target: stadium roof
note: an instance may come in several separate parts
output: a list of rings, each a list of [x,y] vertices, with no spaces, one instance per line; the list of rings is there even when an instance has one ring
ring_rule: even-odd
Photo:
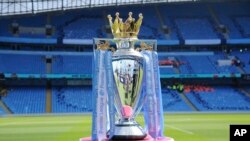
[[[99,7],[104,6],[115,6],[120,5],[141,4],[153,3],[172,2],[186,2],[207,1],[224,1],[222,0],[1,0],[0,3],[0,16],[8,15],[27,14],[32,14],[43,12],[52,11],[63,10],[81,8]],[[226,1],[231,1],[229,0],[223,0]]]

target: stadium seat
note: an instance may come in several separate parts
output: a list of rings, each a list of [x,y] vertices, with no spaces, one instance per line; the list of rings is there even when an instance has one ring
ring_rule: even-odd
[[[52,73],[57,74],[92,74],[92,55],[84,55],[80,56],[74,55],[54,55],[52,61]]]
[[[228,44],[243,44],[250,43],[250,37],[248,36],[243,35],[248,32],[248,26],[246,25],[241,25],[244,24],[248,24],[249,26],[249,18],[240,18],[236,15],[249,15],[248,5],[243,3],[220,3],[216,4],[213,4],[213,8],[214,7],[216,12],[218,15],[220,22],[227,27],[229,31],[227,41]],[[244,32],[244,33],[240,31],[243,30]],[[234,10],[231,9],[233,8]]]
[[[2,99],[3,101],[12,112],[16,114],[42,113],[45,113],[45,88],[43,87],[9,87],[7,96],[3,97]]]
[[[9,73],[13,73],[32,74],[42,74],[46,73],[45,56],[46,55],[35,55],[29,54],[31,55],[23,54],[0,54],[0,72]]]
[[[0,116],[5,114],[5,112],[0,106]]]
[[[74,86],[70,87],[53,87],[52,90],[52,112],[56,113],[60,113],[71,112],[69,113],[78,112],[91,112],[92,110],[92,91],[91,87],[85,87]]]
[[[192,110],[184,101],[180,96],[178,92],[176,91],[171,90],[167,89],[163,89],[162,91],[162,95],[163,107],[164,111],[190,111]]]
[[[237,51],[234,51],[230,54],[236,56],[241,62],[243,70],[247,73],[250,73],[250,54],[249,56],[250,52],[248,51],[241,52]]]
[[[192,92],[186,93],[186,95],[189,99],[199,110],[204,111],[239,111],[250,110],[250,98],[245,95],[236,89],[229,86],[216,86],[212,88],[214,88],[214,91],[210,92]]]

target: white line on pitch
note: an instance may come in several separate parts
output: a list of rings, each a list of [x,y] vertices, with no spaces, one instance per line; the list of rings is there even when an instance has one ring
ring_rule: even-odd
[[[23,121],[25,122],[20,121],[22,122],[14,122],[4,123],[0,124],[0,128],[2,126],[19,125],[38,125],[43,124],[41,125],[46,124],[73,124],[82,123],[82,121],[65,121],[67,122],[63,121],[37,121],[31,122]]]
[[[183,129],[176,127],[172,125],[168,125],[170,124],[166,125],[166,126],[179,131],[189,134],[195,134],[193,132]]]

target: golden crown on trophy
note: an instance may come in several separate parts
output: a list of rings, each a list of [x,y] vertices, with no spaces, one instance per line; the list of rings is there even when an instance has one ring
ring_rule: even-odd
[[[139,14],[139,18],[136,22],[135,20],[136,19],[132,17],[133,12],[129,12],[127,20],[124,23],[122,20],[119,16],[119,15],[118,11],[115,15],[116,15],[114,22],[113,23],[111,15],[108,15],[109,23],[111,27],[112,35],[113,33],[114,38],[130,38],[137,39],[137,36],[139,32],[140,26],[141,26],[143,17],[141,13]]]

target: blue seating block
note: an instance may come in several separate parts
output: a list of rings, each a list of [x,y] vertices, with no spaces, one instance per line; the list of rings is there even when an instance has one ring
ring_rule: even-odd
[[[246,73],[250,73],[250,54],[249,56],[250,52],[248,51],[240,52],[234,51],[236,52],[232,52],[231,54],[236,56],[241,62],[243,66],[243,71],[244,69]]]
[[[46,104],[45,95],[45,87],[10,87],[8,91],[8,95],[2,98],[5,103],[10,109],[14,114],[20,114],[39,113],[45,113],[45,102]]]
[[[0,107],[0,116],[6,114],[4,110]]]
[[[77,87],[72,86],[74,87],[53,87],[52,90],[52,112],[56,113],[75,112],[91,112],[92,110],[92,91],[91,87]]]
[[[234,88],[233,88],[229,86],[216,86],[218,87],[214,87],[214,91],[212,92],[191,92],[186,94],[189,99],[199,110],[204,111],[236,111],[241,110],[239,111],[246,110],[250,110],[250,98],[246,96]]]
[[[57,56],[53,56],[52,65],[52,73],[57,74],[92,74],[92,55],[83,55],[79,56],[75,55],[55,55]]]
[[[163,107],[164,111],[190,111],[192,110],[184,101],[180,96],[178,92],[166,89],[163,89],[162,91],[162,95]]]
[[[35,55],[17,54],[0,54],[0,72],[7,73],[20,73],[33,74],[31,73],[38,74],[42,74],[46,73],[46,68],[45,61],[46,63],[45,56],[46,55]]]

